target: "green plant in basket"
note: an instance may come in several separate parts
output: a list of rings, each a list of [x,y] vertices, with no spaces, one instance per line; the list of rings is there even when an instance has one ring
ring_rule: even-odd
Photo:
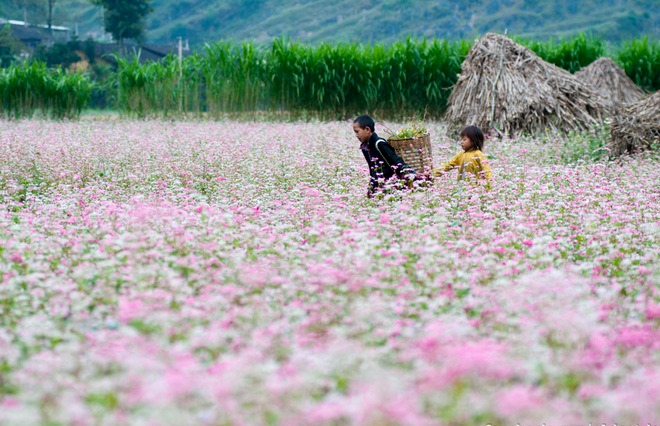
[[[432,169],[432,149],[429,132],[426,126],[418,119],[412,119],[408,123],[395,132],[385,126],[383,126],[390,135],[388,138],[388,142],[395,152],[406,164],[420,175],[427,175]]]
[[[407,125],[403,127],[399,130],[395,132],[391,132],[389,139],[402,139],[419,138],[424,136],[428,134],[428,130],[422,123],[418,122],[414,122]]]

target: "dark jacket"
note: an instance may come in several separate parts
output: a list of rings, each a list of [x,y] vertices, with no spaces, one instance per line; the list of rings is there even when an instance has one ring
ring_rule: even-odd
[[[390,144],[385,139],[380,138],[375,132],[367,142],[362,144],[360,148],[368,164],[370,173],[370,182],[368,192],[370,194],[382,184],[379,180],[387,180],[396,174],[401,179],[405,173],[415,174],[414,170],[405,164],[402,158],[398,156]]]

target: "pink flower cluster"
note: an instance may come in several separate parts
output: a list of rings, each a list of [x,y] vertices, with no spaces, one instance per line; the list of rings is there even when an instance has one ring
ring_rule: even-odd
[[[485,150],[494,171],[491,191],[445,177],[428,187],[366,199],[368,173],[349,122],[315,123],[124,121],[85,118],[79,122],[56,123],[39,121],[0,122],[0,425],[70,424],[247,425],[397,424],[402,425],[536,424],[657,424],[660,419],[658,257],[659,193],[657,179],[660,160],[653,152],[614,161],[563,163],[558,153],[569,148],[572,140],[554,137],[489,140]],[[436,163],[448,159],[459,147],[447,141],[443,124],[429,123]]]

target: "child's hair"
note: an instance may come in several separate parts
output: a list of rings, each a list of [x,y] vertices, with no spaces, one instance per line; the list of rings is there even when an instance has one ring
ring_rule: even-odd
[[[360,128],[364,129],[365,127],[369,127],[373,133],[374,131],[375,133],[375,123],[373,119],[370,116],[366,115],[361,115],[354,120],[354,123],[358,123],[360,126]]]
[[[474,125],[469,125],[462,130],[460,134],[461,138],[465,136],[469,138],[473,145],[473,147],[479,150],[483,150],[484,142],[484,135],[481,129]]]

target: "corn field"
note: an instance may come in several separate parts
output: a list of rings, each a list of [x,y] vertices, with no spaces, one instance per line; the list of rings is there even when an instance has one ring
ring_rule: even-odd
[[[564,40],[551,40],[543,42],[532,40],[515,40],[529,48],[544,60],[572,73],[574,73],[601,57],[606,55],[605,43],[601,40],[584,34],[580,34],[573,38]]]
[[[195,54],[184,58],[179,68],[178,58],[170,56],[158,63],[139,64],[138,58],[120,59],[117,73],[119,109],[125,114],[140,117],[177,113],[204,114],[214,117],[227,113],[255,111],[272,111],[296,117],[307,115],[330,119],[348,116],[364,111],[386,115],[410,115],[424,113],[437,116],[442,112],[463,60],[471,45],[465,41],[451,42],[438,40],[428,41],[415,41],[411,39],[390,45],[328,44],[312,46],[285,39],[276,39],[268,50],[247,42],[239,44],[221,42],[205,46],[204,55]]]
[[[118,67],[107,83],[94,85],[86,76],[46,68],[44,64],[36,63],[14,66],[0,71],[1,115],[10,118],[29,117],[36,113],[53,118],[75,117],[80,114],[92,90],[105,91],[116,103],[115,108],[126,116],[141,118],[161,116],[194,116],[216,118],[232,113],[265,112],[291,118],[341,119],[363,113],[394,119],[413,117],[439,118],[443,113],[452,88],[471,45],[471,41],[421,40],[409,39],[388,45],[351,43],[308,45],[280,37],[268,45],[224,41],[206,45],[202,50],[184,58],[169,56],[159,62],[140,63],[138,56],[127,58],[117,57]],[[545,60],[573,73],[602,56],[612,56],[639,86],[648,91],[660,90],[660,43],[646,38],[632,40],[613,51],[600,39],[581,34],[571,39],[541,42],[516,38]]]
[[[603,41],[597,38],[581,34],[571,39],[558,41],[552,40],[545,42],[518,39],[517,41],[527,46],[543,59],[573,73],[590,64],[600,57],[611,56],[625,71],[628,76],[640,87],[649,93],[660,89],[660,42],[651,40],[646,37],[631,40],[625,43],[614,52],[609,52],[607,47]]]
[[[0,69],[0,92],[1,96],[0,109],[0,116],[11,119],[32,117],[36,113],[49,118],[58,119],[79,117],[91,92],[92,84],[88,77],[81,74],[64,72],[59,68],[49,70],[43,62],[26,63],[8,68]]]
[[[248,42],[237,44],[227,41],[206,45],[202,54],[195,54],[184,59],[180,68],[177,58],[169,57],[158,63],[138,64],[137,59],[121,61],[118,72],[120,110],[129,115],[143,117],[185,113],[215,117],[229,113],[268,111],[291,117],[315,117],[323,119],[341,119],[365,112],[383,117],[400,118],[413,116],[438,117],[444,112],[450,92],[457,79],[461,65],[471,46],[470,41],[422,40],[409,39],[388,45],[351,43],[308,45],[280,37],[269,46],[261,46]],[[609,54],[615,57],[637,84],[649,91],[658,89],[658,43],[644,39],[631,41],[612,54],[602,40],[582,34],[570,39],[544,42],[517,39],[545,60],[571,72],[588,65],[598,58]]]
[[[620,50],[617,58],[619,63],[624,69],[627,75],[642,88],[647,91],[651,91],[660,90],[660,41],[651,41],[646,37],[632,40]]]

